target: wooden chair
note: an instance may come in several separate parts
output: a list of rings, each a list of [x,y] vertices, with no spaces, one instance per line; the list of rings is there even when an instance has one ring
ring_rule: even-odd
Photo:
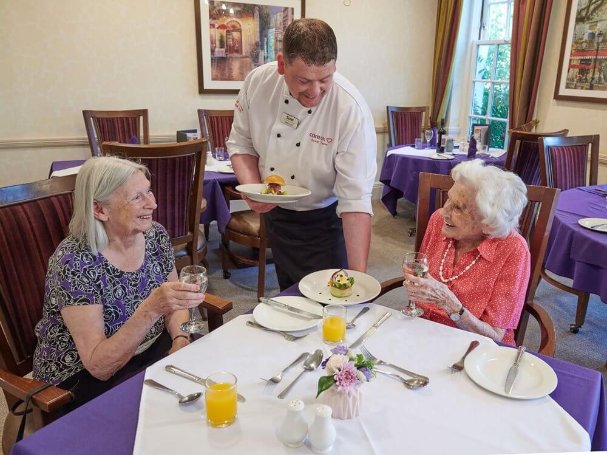
[[[540,156],[540,175],[542,185],[565,190],[577,187],[597,184],[598,178],[599,144],[600,135],[589,135],[587,136],[552,137],[539,138]],[[542,267],[541,278],[561,290],[577,296],[577,306],[575,323],[570,325],[570,332],[577,333],[582,326],[585,320],[589,299],[589,293],[571,287],[546,273],[546,269]]]
[[[424,126],[428,124],[428,106],[414,107],[409,107],[387,106],[388,127],[390,142],[388,146],[392,147],[398,145],[413,144],[416,138],[422,138]]]
[[[9,408],[18,400],[25,400],[26,395],[45,383],[25,376],[32,371],[33,356],[37,341],[34,328],[42,316],[45,280],[48,261],[58,245],[66,236],[72,212],[72,198],[76,175],[0,188],[0,249],[3,253],[0,265],[0,382]],[[55,387],[50,387],[32,397],[33,411],[27,420],[26,435],[52,421],[61,413],[61,409],[72,400],[71,392]],[[9,412],[5,421],[2,441],[3,451],[7,455],[15,440],[19,423],[18,417]]]
[[[229,267],[231,262],[238,267],[247,266],[258,266],[257,299],[265,294],[265,276],[266,264],[271,262],[267,255],[268,244],[262,215],[251,210],[243,211],[233,212],[229,222],[222,234],[222,241],[221,245],[223,274],[226,280],[230,277]],[[242,199],[241,194],[232,187],[228,186],[223,189],[227,201]],[[236,251],[230,244],[235,243],[245,247]]]
[[[258,266],[258,274],[257,297],[263,296],[265,292],[265,271],[266,263],[269,262],[267,255],[267,241],[262,219],[259,214],[250,210],[245,210],[232,213],[230,220],[223,233],[221,245],[223,274],[226,280],[231,276],[229,270],[231,262],[238,266]],[[233,110],[213,110],[197,109],[202,137],[207,138],[211,151],[216,147],[225,147],[225,138],[229,136],[233,120]],[[232,187],[224,187],[224,195],[228,204],[233,200],[242,200],[242,195]],[[246,251],[232,249],[231,242],[246,247]]]
[[[519,175],[524,182],[528,185],[540,185],[539,146],[539,137],[566,136],[568,132],[567,128],[556,132],[535,133],[512,130],[508,131],[510,136],[504,168],[512,171]]]
[[[524,305],[519,324],[515,332],[515,340],[518,345],[523,343],[528,320],[530,315],[539,322],[540,332],[540,346],[538,352],[546,355],[553,356],[556,349],[556,334],[553,323],[548,313],[541,306],[534,302],[534,297],[539,279],[541,266],[551,226],[559,190],[556,189],[527,185],[529,202],[522,216],[519,228],[522,236],[527,239],[531,254],[531,272]],[[431,213],[431,207],[441,208],[447,200],[447,192],[454,183],[450,176],[421,172],[419,178],[419,192],[417,208],[417,233],[415,250],[419,251],[428,223]],[[399,277],[381,283],[380,295],[402,286],[403,278]]]
[[[176,266],[178,270],[187,265],[203,263],[209,268],[206,260],[207,246],[204,234],[200,229],[201,202],[203,195],[204,168],[206,160],[206,139],[185,142],[157,144],[122,144],[115,142],[102,143],[102,150],[105,155],[115,155],[138,161],[147,166],[151,174],[151,186],[157,201],[158,208],[154,212],[153,219],[163,225],[167,230],[171,238],[175,253]]]
[[[234,115],[233,110],[211,110],[199,109],[197,110],[201,134],[201,138],[206,138],[208,142],[209,150],[213,151],[217,147],[225,147],[225,140],[229,135],[230,133]]]
[[[88,139],[91,150],[92,156],[99,156],[102,154],[101,149],[101,143],[108,141],[114,141],[122,143],[130,143],[149,144],[149,132],[148,109],[137,109],[135,110],[121,110],[115,111],[93,110],[83,110],[83,115]]]

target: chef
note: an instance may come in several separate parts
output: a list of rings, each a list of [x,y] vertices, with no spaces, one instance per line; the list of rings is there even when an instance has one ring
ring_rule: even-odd
[[[286,184],[307,188],[312,194],[295,202],[279,206],[245,199],[252,210],[263,214],[281,291],[313,271],[333,268],[346,268],[366,272],[369,251],[372,213],[371,195],[376,173],[376,137],[372,115],[364,99],[355,87],[336,71],[337,44],[333,30],[325,22],[315,19],[301,19],[293,22],[286,29],[283,40],[283,51],[277,55],[277,60],[254,69],[247,77],[236,101],[232,129],[227,145],[235,174],[241,184],[262,182],[269,175],[277,174],[285,178]]]

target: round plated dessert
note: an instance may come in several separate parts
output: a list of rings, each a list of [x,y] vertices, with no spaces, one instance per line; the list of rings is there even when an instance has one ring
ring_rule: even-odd
[[[331,295],[339,298],[343,298],[352,295],[352,288],[354,284],[354,277],[349,276],[347,272],[342,268],[331,275],[328,285],[330,287],[330,291]]]

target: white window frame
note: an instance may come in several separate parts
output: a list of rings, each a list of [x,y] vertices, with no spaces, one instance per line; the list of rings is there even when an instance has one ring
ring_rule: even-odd
[[[488,124],[492,121],[505,123],[505,132],[508,128],[509,112],[505,119],[491,116],[493,101],[493,89],[495,85],[507,85],[510,97],[509,80],[499,80],[495,79],[495,74],[497,63],[498,50],[498,45],[511,44],[511,39],[490,40],[486,39],[478,39],[472,41],[471,58],[469,65],[469,85],[467,99],[468,99],[465,131],[468,132],[471,124],[483,122]],[[484,45],[495,45],[495,51],[491,68],[491,75],[489,79],[476,79],[476,67],[479,48]],[[475,83],[480,83],[489,84],[490,86],[486,115],[472,114],[473,106],[474,87]],[[487,3],[497,4],[504,3],[508,6],[506,16],[511,22],[512,10],[514,4],[514,0],[505,0],[499,1],[483,0],[483,4],[482,15],[488,14]],[[482,19],[479,31],[479,35],[484,34],[486,17],[485,15]],[[512,24],[507,24],[507,28],[512,29]],[[504,136],[504,145],[506,140]]]

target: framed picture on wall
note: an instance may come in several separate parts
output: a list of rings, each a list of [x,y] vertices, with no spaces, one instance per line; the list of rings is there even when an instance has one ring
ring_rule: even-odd
[[[282,40],[285,29],[294,20],[305,16],[305,0],[244,0],[234,1],[194,0],[195,8],[198,77],[199,93],[237,93],[248,73],[254,68],[268,62],[276,60],[276,55],[282,48]]]
[[[564,27],[554,98],[564,100],[607,103],[607,1],[568,0],[566,17]]]

